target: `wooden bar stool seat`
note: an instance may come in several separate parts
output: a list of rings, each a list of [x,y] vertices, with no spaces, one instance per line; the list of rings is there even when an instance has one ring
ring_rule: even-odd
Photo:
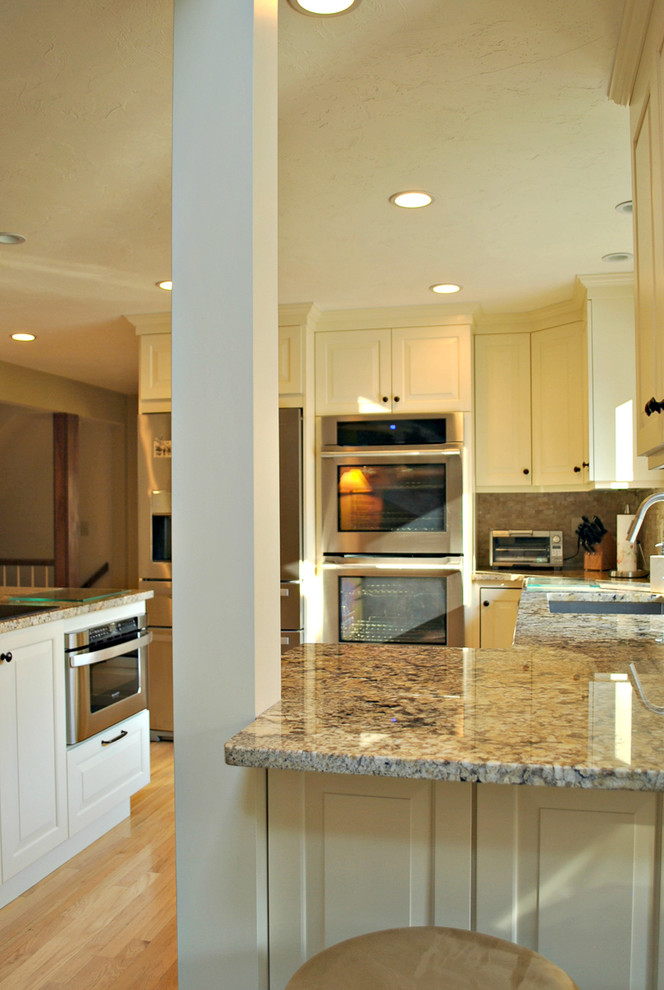
[[[379,931],[355,937],[335,944],[312,957],[289,980],[286,990],[578,990],[577,986],[561,969],[539,954],[510,942],[480,933],[441,927],[407,927]]]

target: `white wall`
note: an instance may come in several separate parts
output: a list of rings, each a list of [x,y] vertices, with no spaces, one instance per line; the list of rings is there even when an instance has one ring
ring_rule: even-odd
[[[173,207],[172,409],[174,545],[174,689],[179,978],[181,990],[255,990],[266,985],[264,772],[228,767],[223,762],[223,742],[279,695],[278,501],[276,221],[276,0],[219,4],[219,0],[175,0]]]

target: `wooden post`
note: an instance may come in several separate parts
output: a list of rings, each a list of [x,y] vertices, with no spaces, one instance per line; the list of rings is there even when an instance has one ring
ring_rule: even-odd
[[[78,416],[64,413],[53,413],[54,486],[54,582],[56,587],[78,587],[80,582],[79,569],[80,558],[79,549],[79,447]]]

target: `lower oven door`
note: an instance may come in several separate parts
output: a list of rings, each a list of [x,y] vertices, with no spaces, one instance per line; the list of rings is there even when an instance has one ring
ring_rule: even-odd
[[[95,660],[94,654],[90,654],[90,662],[81,663],[80,657],[67,660],[67,741],[69,745],[79,742],[109,728],[118,722],[148,707],[147,702],[147,648],[143,645],[107,658]],[[149,635],[142,637],[143,643],[150,639]]]
[[[452,559],[447,558],[438,563],[431,560],[420,563],[382,560],[378,562],[327,562],[323,565],[324,621],[323,640],[328,643],[391,643],[463,646],[464,634],[462,573],[460,562],[457,567]]]

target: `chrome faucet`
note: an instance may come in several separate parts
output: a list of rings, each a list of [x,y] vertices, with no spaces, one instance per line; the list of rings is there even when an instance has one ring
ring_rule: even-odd
[[[641,502],[636,511],[635,516],[627,532],[626,538],[632,546],[636,541],[638,533],[643,523],[646,514],[649,508],[657,502],[664,501],[664,491],[659,491],[648,496]]]

